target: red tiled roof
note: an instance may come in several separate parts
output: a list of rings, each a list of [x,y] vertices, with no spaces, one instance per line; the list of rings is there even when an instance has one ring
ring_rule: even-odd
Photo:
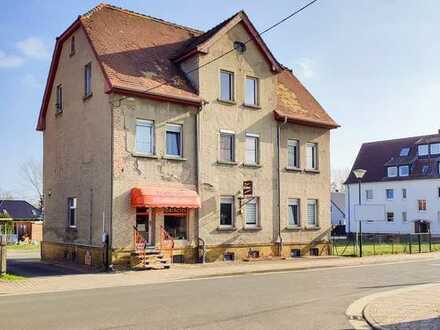
[[[418,179],[425,178],[440,177],[440,175],[437,171],[437,165],[440,160],[440,156],[436,157],[419,158],[417,155],[417,146],[421,144],[430,143],[440,143],[440,134],[433,135],[419,136],[366,143],[362,144],[349,176],[345,183],[349,184],[358,182],[352,171],[360,168],[368,171],[367,172],[361,182],[369,182],[392,181]],[[386,166],[396,166],[399,165],[410,165],[410,175],[407,177],[387,177],[386,170]],[[400,152],[402,148],[410,148],[408,156],[400,156]],[[428,166],[425,174],[423,169],[423,166]]]
[[[331,129],[339,127],[339,126],[326,112],[316,100],[293,74],[290,70],[284,69],[277,77],[278,81],[277,86],[277,106],[275,112],[275,119],[282,120],[286,119],[291,122],[303,125],[313,126]]]

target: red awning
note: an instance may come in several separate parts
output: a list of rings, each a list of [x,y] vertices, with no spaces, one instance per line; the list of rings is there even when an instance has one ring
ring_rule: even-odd
[[[200,208],[201,206],[200,198],[196,192],[192,190],[182,188],[156,187],[151,187],[147,188],[133,188],[131,191],[131,203],[132,207],[140,207],[163,208],[171,207],[188,208]]]

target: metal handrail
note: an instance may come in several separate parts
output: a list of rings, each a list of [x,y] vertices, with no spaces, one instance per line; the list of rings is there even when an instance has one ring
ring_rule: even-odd
[[[165,229],[161,224],[160,229],[160,245],[161,251],[168,250],[169,250],[170,261],[172,264],[173,260],[173,252],[174,246],[175,244],[174,239]]]

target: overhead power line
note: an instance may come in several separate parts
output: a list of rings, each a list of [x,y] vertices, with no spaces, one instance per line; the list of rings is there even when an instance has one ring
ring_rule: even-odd
[[[261,36],[275,28],[300,13],[307,8],[320,0],[313,0],[290,14],[279,21],[270,26],[261,32],[256,35]],[[207,62],[188,71],[182,72],[187,75],[199,70],[204,67],[212,63],[229,54],[236,50],[234,47],[226,52],[214,58]],[[147,93],[151,91],[167,84],[167,82],[164,82],[157,85],[147,89],[142,92]],[[255,39],[253,36],[243,43],[245,45]],[[118,100],[119,102],[129,97],[127,96],[123,96]]]

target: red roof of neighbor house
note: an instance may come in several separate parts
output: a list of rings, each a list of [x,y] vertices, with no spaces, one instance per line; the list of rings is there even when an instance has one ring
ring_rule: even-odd
[[[290,121],[300,124],[328,128],[334,128],[338,126],[292,73],[282,67],[276,60],[244,12],[239,12],[205,33],[200,31],[109,5],[101,4],[80,17],[57,39],[38,121],[37,130],[44,130],[46,113],[63,43],[77,28],[83,28],[105,77],[107,92],[111,92],[163,100],[191,105],[200,105],[202,100],[176,62],[196,52],[206,52],[215,37],[225,32],[232,26],[240,22],[247,30],[271,67],[274,72],[281,72],[278,76],[278,106],[275,112],[276,118],[286,118]]]
[[[362,182],[370,182],[393,181],[419,179],[440,178],[440,174],[438,171],[438,166],[440,159],[440,155],[430,155],[426,157],[421,157],[417,155],[417,146],[423,144],[436,143],[440,143],[440,132],[439,134],[411,137],[366,143],[362,144],[361,148],[353,165],[352,170],[357,169],[363,169],[367,171],[365,175],[362,179]],[[409,176],[403,177],[387,177],[387,166],[398,166],[407,164],[410,168]],[[345,183],[350,184],[359,182],[351,171]],[[407,156],[400,156],[402,148],[409,148]]]
[[[282,120],[286,119],[291,122],[304,125],[326,128],[330,129],[340,127],[328,114],[316,100],[293,74],[290,70],[286,69],[277,75],[278,80],[277,89],[277,106],[274,112],[277,119]]]

